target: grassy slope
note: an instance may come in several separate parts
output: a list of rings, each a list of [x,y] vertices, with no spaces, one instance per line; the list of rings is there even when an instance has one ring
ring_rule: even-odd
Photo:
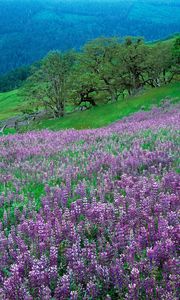
[[[158,105],[162,99],[168,96],[174,98],[175,98],[177,102],[180,98],[179,83],[177,82],[160,88],[152,89],[148,89],[144,94],[129,98],[125,100],[120,100],[116,103],[99,106],[95,107],[90,110],[82,112],[77,112],[66,115],[63,119],[51,120],[44,120],[37,124],[35,124],[34,129],[39,129],[48,128],[54,130],[73,128],[78,129],[93,128],[97,128],[108,125],[113,122],[137,111],[143,106],[148,109],[153,105]],[[18,92],[19,91],[15,90],[10,92],[0,94],[0,121],[7,119],[21,113],[20,111],[23,104],[22,99],[18,96]],[[12,132],[9,129],[8,132]]]
[[[142,105],[147,111],[151,106],[160,104],[161,100],[166,97],[170,97],[174,99],[174,101],[180,101],[179,83],[177,82],[160,88],[150,89],[146,90],[143,94],[134,97],[130,97],[124,100],[119,100],[118,102],[109,104],[102,105],[83,112],[75,112],[67,115],[62,119],[42,120],[40,123],[34,124],[33,129],[37,130],[47,128],[54,130],[58,130],[72,128],[78,129],[97,128],[108,125],[109,124],[133,113],[141,109]],[[17,91],[13,91],[8,93],[0,94],[0,121],[6,118],[8,118],[20,113],[20,108],[22,104],[22,101],[17,94]],[[8,129],[6,133],[14,133],[14,130]]]
[[[139,110],[143,105],[145,109],[149,109],[151,106],[160,104],[161,100],[166,97],[174,98],[174,102],[180,101],[179,83],[173,83],[169,85],[159,88],[154,89],[150,89],[144,93],[144,94],[129,98],[125,100],[120,100],[116,103],[99,106],[83,112],[77,112],[70,114],[66,116],[62,119],[50,120],[44,120],[34,126],[35,129],[39,129],[48,128],[54,130],[73,128],[78,129],[94,128],[98,128],[109,124],[135,112]]]
[[[20,108],[22,104],[22,100],[18,94],[18,90],[14,90],[9,92],[4,93],[0,93],[0,121],[3,120],[13,117],[16,115],[21,113]]]

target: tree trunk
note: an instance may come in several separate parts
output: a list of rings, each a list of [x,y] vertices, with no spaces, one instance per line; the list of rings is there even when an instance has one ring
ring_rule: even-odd
[[[59,118],[64,116],[64,102],[62,101],[58,101],[58,102],[55,108],[54,113],[56,118]]]
[[[142,85],[140,80],[139,75],[135,75],[134,86],[135,90],[139,90],[137,89],[141,88]]]
[[[60,104],[61,108],[60,115],[62,117],[64,117],[64,103],[61,102],[61,106]]]
[[[110,95],[111,99],[112,102],[116,102],[118,99],[118,95],[116,91],[110,91]]]
[[[167,70],[163,69],[163,78],[164,84],[167,84],[166,79],[166,71]]]
[[[92,106],[96,106],[96,104],[94,100],[94,99],[91,98],[90,104],[91,102]]]
[[[93,98],[91,98],[93,97],[88,95],[93,91],[87,91],[85,92],[81,92],[80,95],[80,100],[78,104],[78,106],[82,104],[83,102],[87,102],[91,104],[92,106],[96,106],[96,104]]]
[[[132,95],[132,91],[129,87],[128,89],[128,93],[130,97]]]

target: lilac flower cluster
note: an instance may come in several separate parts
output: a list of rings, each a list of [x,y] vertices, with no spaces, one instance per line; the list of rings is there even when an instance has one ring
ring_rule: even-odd
[[[180,179],[178,161],[178,136],[180,124],[180,112],[177,108],[164,110],[156,108],[149,112],[141,112],[103,129],[78,131],[72,130],[55,132],[47,131],[19,134],[0,138],[0,300],[17,300],[88,299],[126,299],[131,300],[142,299],[177,300],[178,296],[180,267],[178,253],[180,235],[178,215],[180,204]]]

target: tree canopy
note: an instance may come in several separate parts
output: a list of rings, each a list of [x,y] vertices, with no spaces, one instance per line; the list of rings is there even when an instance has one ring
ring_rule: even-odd
[[[41,62],[37,68],[33,67],[32,74],[27,81],[22,91],[28,100],[34,102],[33,107],[43,107],[47,110],[52,112],[54,117],[63,117],[67,103],[77,106],[83,105],[94,106],[111,101],[117,101],[120,95],[124,97],[127,93],[130,95],[137,93],[146,86],[157,87],[170,82],[179,75],[179,48],[178,50],[179,37],[174,42],[168,43],[163,42],[149,45],[145,43],[143,39],[138,37],[127,37],[122,40],[115,38],[109,38],[101,37],[86,43],[80,52],[71,51],[63,53],[56,51],[50,52]]]

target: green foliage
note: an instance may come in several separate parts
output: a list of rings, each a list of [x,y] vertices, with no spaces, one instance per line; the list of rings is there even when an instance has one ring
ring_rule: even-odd
[[[103,38],[98,38],[86,44],[83,49],[82,56],[81,54],[79,65],[82,73],[85,69],[90,74],[95,76],[99,86],[95,91],[99,93],[105,92],[107,100],[114,101],[118,99],[119,93],[122,87],[120,81],[120,75],[121,69],[119,64],[122,51],[121,50],[121,46],[118,38],[107,38],[101,37]]]
[[[95,106],[96,105],[94,97],[96,92],[101,88],[101,84],[98,77],[94,73],[84,72],[84,74],[80,68],[76,68],[76,69],[73,73],[69,79],[69,100],[71,99],[74,104],[78,106],[84,103],[89,103],[93,106]]]
[[[73,106],[86,105],[90,107],[127,98],[128,93],[130,96],[144,92],[148,85],[154,88],[169,84],[173,79],[177,80],[179,73],[179,67],[177,51],[178,38],[170,42],[157,43],[152,45],[145,44],[142,38],[128,37],[120,43],[119,38],[106,38],[102,37],[91,41],[86,44],[80,53],[73,51],[63,53],[56,51],[50,52],[39,64],[35,65],[31,68],[31,75],[26,82],[26,84],[21,88],[18,96],[22,99],[21,110],[27,113],[37,110],[41,110],[43,114],[47,111],[56,118],[63,117],[65,113],[72,111]]]
[[[172,81],[172,79],[176,77],[179,73],[178,58],[178,53],[175,51],[178,38],[172,43],[158,43],[153,47],[151,47],[151,49],[150,54],[148,58],[149,62],[148,61],[147,76],[147,81],[152,87],[159,86],[163,84],[166,84]]]
[[[107,99],[113,100],[117,100],[117,84],[115,76],[115,71],[118,60],[117,54],[118,54],[120,49],[120,45],[117,38],[98,38],[88,43],[84,46],[83,51],[79,54],[77,62],[71,76],[70,80],[70,90],[72,90],[71,96],[74,100],[76,104],[80,104],[85,102],[89,102],[93,107],[96,103],[107,102]]]
[[[173,53],[175,61],[179,64],[180,64],[180,37],[177,37],[175,40],[173,48]]]
[[[128,92],[131,95],[136,93],[147,85],[153,87],[157,87],[171,82],[178,73],[177,63],[174,57],[173,47],[176,47],[171,43],[159,43],[154,46],[145,44],[142,38],[137,38],[127,37],[122,43],[116,38],[103,38],[103,37],[94,40],[86,44],[80,54],[74,69],[69,79],[69,93],[75,104],[81,105],[81,103],[88,102],[94,106],[99,102],[101,103],[103,98],[104,102],[113,101],[117,101],[120,95],[124,95]]]
[[[37,124],[35,123],[31,129],[39,130],[46,128],[53,130],[69,129],[73,128],[78,129],[82,129],[99,128],[110,124],[122,118],[140,110],[142,107],[146,110],[150,109],[152,106],[160,104],[162,99],[167,97],[172,98],[174,103],[180,101],[179,84],[180,83],[176,82],[159,88],[149,88],[141,95],[131,96],[125,99],[120,99],[116,102],[94,107],[92,109],[82,112],[77,112],[66,115],[63,119],[48,120],[44,120]]]
[[[25,99],[29,100],[31,106],[35,107],[37,109],[40,107],[46,109],[47,112],[49,110],[53,113],[54,117],[60,117],[64,116],[65,106],[65,101],[67,93],[67,79],[71,68],[75,60],[75,54],[72,52],[68,52],[64,54],[57,51],[53,51],[48,54],[42,61],[40,66],[27,81],[22,90],[21,94]]]

